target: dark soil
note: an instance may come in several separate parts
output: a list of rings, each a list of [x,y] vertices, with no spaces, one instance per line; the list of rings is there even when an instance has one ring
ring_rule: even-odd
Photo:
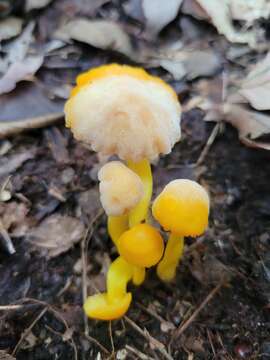
[[[187,113],[183,123],[183,141],[175,147],[173,153],[160,161],[161,166],[154,166],[156,188],[169,180],[178,177],[198,178],[211,193],[211,216],[209,229],[203,238],[197,240],[197,246],[192,245],[179,268],[175,282],[169,285],[161,283],[157,278],[154,270],[149,272],[147,280],[141,288],[133,288],[134,300],[128,315],[142,329],[146,328],[153,337],[166,345],[170,344],[170,349],[173,359],[186,359],[189,354],[194,354],[194,359],[236,359],[267,359],[270,355],[269,329],[270,269],[269,244],[270,216],[269,179],[269,162],[270,156],[268,152],[249,149],[239,143],[235,130],[228,128],[218,137],[200,168],[191,167],[192,160],[198,157],[213,126],[202,122],[200,113]],[[36,299],[52,305],[56,312],[49,309],[32,329],[31,333],[34,343],[27,337],[18,350],[17,359],[74,359],[74,350],[70,342],[71,336],[78,349],[78,359],[96,359],[99,351],[107,359],[101,348],[84,336],[81,287],[81,275],[74,272],[74,265],[81,257],[79,245],[56,258],[48,260],[33,249],[23,237],[13,238],[17,253],[11,256],[1,252],[0,279],[0,298],[2,304],[21,303],[22,298]],[[96,162],[96,156],[73,141],[64,127],[60,126],[14,138],[12,153],[16,154],[21,148],[30,144],[37,147],[36,156],[21,167],[12,178],[13,192],[22,194],[32,204],[30,216],[33,223],[52,213],[75,214],[79,194],[96,186],[90,175],[92,167]],[[27,329],[46,305],[29,300],[21,309],[1,312],[0,349],[11,351]],[[129,345],[152,357],[163,358],[160,354],[151,349],[148,342],[124,321],[113,321],[111,326],[115,353]],[[91,283],[91,277],[97,278],[101,267],[100,257],[105,256],[115,257],[115,252],[106,234],[104,216],[99,221],[90,244],[88,256],[91,268],[88,274]],[[169,325],[179,327],[196,309],[210,292],[225,277],[227,281],[181,336],[171,341],[174,330],[166,329]],[[63,164],[55,159],[47,141],[49,132],[62,134],[67,141],[65,147],[69,157],[68,164]],[[112,353],[108,323],[89,321],[89,334]],[[66,198],[65,202],[61,202],[48,194],[48,188],[54,185],[60,189],[62,177],[67,168],[72,168],[75,174],[71,183],[61,187],[61,192]],[[201,138],[194,139],[186,129],[191,126],[202,133]],[[67,341],[64,335],[67,331],[63,320],[70,329]],[[157,316],[150,314],[142,306],[151,308]],[[187,239],[187,244],[194,244],[193,240]],[[94,204],[89,204],[89,213]]]

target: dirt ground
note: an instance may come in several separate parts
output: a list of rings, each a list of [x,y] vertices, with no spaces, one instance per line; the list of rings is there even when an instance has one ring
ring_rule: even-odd
[[[178,178],[187,178],[199,181],[209,192],[211,199],[211,210],[209,228],[203,236],[197,239],[186,239],[185,255],[178,269],[175,281],[170,284],[161,283],[152,268],[148,273],[146,282],[139,288],[130,285],[133,295],[133,302],[125,318],[110,323],[94,321],[84,322],[82,307],[83,268],[87,259],[87,289],[90,294],[104,289],[105,277],[110,261],[116,257],[116,251],[107,235],[105,216],[102,212],[98,197],[97,169],[100,165],[97,155],[73,139],[62,119],[53,125],[3,138],[0,142],[1,164],[0,171],[1,189],[0,216],[1,243],[5,236],[11,237],[16,254],[9,254],[3,245],[0,254],[0,360],[86,359],[257,359],[270,360],[270,194],[269,190],[270,154],[267,150],[247,147],[239,141],[237,130],[227,123],[211,123],[203,120],[205,113],[196,106],[184,109],[182,120],[182,139],[168,156],[162,158],[153,166],[155,195],[169,181]],[[123,57],[110,52],[95,49],[80,43],[71,58],[47,58],[47,65],[40,69],[33,83],[19,83],[15,91],[1,97],[3,113],[10,112],[10,120],[19,120],[24,95],[33,96],[33,87],[37,82],[54,89],[73,82],[76,74],[88,67],[111,61],[126,62]],[[184,105],[190,100],[200,80],[172,80],[161,68],[149,69],[166,79],[176,90]],[[38,36],[40,40],[42,26],[54,12],[50,6],[34,13],[39,26]],[[38,113],[39,96],[36,92],[31,103],[24,103]],[[53,104],[53,114],[63,107],[63,95]],[[216,50],[219,54],[230,46],[221,41]],[[233,65],[233,71],[246,71],[243,64]],[[115,5],[102,13],[115,11],[119,14],[119,7]],[[217,79],[224,69],[222,65],[212,78]],[[261,55],[250,52],[247,61]],[[215,30],[205,25],[206,36]],[[213,136],[213,145],[206,147],[207,141]],[[48,37],[50,32],[45,26],[43,36]],[[216,45],[221,37],[214,33]],[[31,20],[33,13],[25,15]],[[88,242],[88,251],[83,247]]]

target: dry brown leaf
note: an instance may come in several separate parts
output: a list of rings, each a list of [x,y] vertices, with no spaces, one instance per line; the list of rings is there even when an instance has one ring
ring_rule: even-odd
[[[254,48],[256,42],[255,38],[255,34],[251,31],[240,32],[235,29],[232,23],[232,19],[230,9],[230,2],[227,0],[184,0],[189,3],[188,6],[184,6],[184,11],[197,18],[202,19],[209,19],[216,28],[220,34],[224,35],[230,42],[241,43],[247,43]]]
[[[23,23],[22,19],[15,17],[12,16],[5,19],[0,22],[0,41],[9,39],[16,36],[20,34],[22,29],[22,23]]]
[[[29,80],[36,72],[41,66],[43,62],[43,55],[36,55],[34,56],[29,56],[22,61],[13,63],[8,69],[6,73],[0,80],[0,95],[9,92],[14,89],[19,81],[25,80]]]
[[[263,60],[257,64],[254,68],[245,79],[242,83],[241,89],[240,89],[239,93],[246,98],[253,107],[258,110],[270,110],[270,104],[269,100],[270,96],[270,51]]]
[[[27,12],[33,9],[40,9],[48,5],[52,0],[26,0],[25,8]]]
[[[85,228],[82,222],[78,219],[73,217],[56,214],[57,215],[52,215],[41,222],[39,226],[31,230],[28,235],[28,239],[35,247],[43,249],[47,252],[47,257],[55,257],[67,251],[75,244],[80,241],[83,236],[84,236]]]
[[[145,18],[146,28],[148,32],[152,35],[156,35],[168,24],[175,19],[178,13],[181,4],[183,0],[173,0],[159,1],[157,5],[157,0],[142,0],[141,4],[143,12]]]
[[[56,31],[55,36],[60,39],[66,41],[71,39],[83,42],[95,47],[106,50],[113,50],[123,54],[127,56],[131,56],[133,52],[129,36],[127,34],[123,29],[121,25],[108,20],[90,20],[80,18],[73,20],[63,26]]]
[[[270,133],[270,116],[256,111],[252,111],[248,110],[241,106],[236,104],[224,104],[224,120],[232,125],[238,129],[239,135],[240,140],[248,146],[270,150],[270,144],[265,142],[253,140],[256,139],[263,135]]]

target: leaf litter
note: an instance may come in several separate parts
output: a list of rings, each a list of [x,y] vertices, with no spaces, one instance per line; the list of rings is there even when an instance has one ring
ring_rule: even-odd
[[[158,190],[168,177],[190,176],[199,180],[212,192],[212,217],[208,234],[194,243],[188,238],[188,250],[179,269],[175,284],[161,285],[151,271],[147,284],[134,293],[147,309],[155,298],[161,304],[158,313],[164,322],[149,313],[132,310],[128,316],[141,327],[123,328],[119,321],[112,324],[114,338],[121,332],[127,341],[127,356],[146,353],[146,357],[159,357],[149,347],[149,339],[157,339],[160,345],[169,343],[172,332],[183,325],[200,308],[200,315],[171,346],[172,358],[181,358],[184,348],[196,356],[206,358],[213,355],[206,334],[210,333],[214,350],[218,356],[235,357],[230,341],[237,338],[237,344],[247,340],[258,345],[252,348],[254,358],[269,345],[264,319],[265,304],[269,303],[269,287],[258,265],[258,258],[267,267],[269,221],[264,212],[269,208],[261,200],[267,198],[269,177],[265,167],[269,152],[250,150],[238,144],[235,134],[229,126],[216,139],[204,162],[204,170],[199,171],[195,164],[205,146],[212,129],[203,119],[229,123],[238,129],[240,140],[246,145],[268,149],[269,120],[267,104],[268,92],[268,65],[266,20],[269,16],[268,2],[263,0],[256,2],[238,0],[234,2],[198,1],[168,1],[151,11],[151,0],[127,1],[121,6],[115,2],[102,0],[86,3],[81,0],[55,0],[48,4],[42,0],[40,9],[14,8],[14,13],[24,21],[24,31],[2,42],[0,68],[3,75],[15,62],[23,62],[30,56],[40,55],[45,58],[39,69],[30,74],[31,82],[21,81],[15,82],[15,88],[0,97],[0,137],[12,136],[5,151],[5,140],[1,140],[3,182],[10,176],[8,189],[9,197],[0,203],[0,219],[14,242],[16,254],[8,257],[4,251],[0,252],[1,284],[8,284],[7,290],[2,292],[2,298],[11,302],[27,295],[49,302],[62,309],[68,309],[75,340],[84,345],[79,351],[95,359],[106,346],[107,325],[89,326],[91,336],[98,341],[92,346],[82,333],[81,288],[81,274],[74,267],[80,257],[79,241],[83,236],[87,225],[100,209],[95,171],[100,165],[95,155],[73,141],[61,122],[58,127],[16,135],[23,130],[49,126],[62,118],[63,103],[78,73],[94,66],[114,61],[142,65],[154,74],[160,76],[174,87],[183,105],[183,137],[170,156],[160,160],[160,169],[155,168]],[[89,261],[89,291],[93,284],[101,289],[104,284],[104,269],[116,254],[106,235],[105,222],[100,221],[90,242]],[[70,349],[54,332],[47,333],[47,326],[58,331],[59,323],[45,315],[32,331],[39,341],[18,353],[18,357],[54,354],[68,356]],[[5,312],[0,325],[0,340],[6,344],[6,349],[12,349],[25,329],[22,312]],[[230,285],[225,287],[201,310],[200,304],[211,292],[211,287],[224,273],[229,275]],[[145,327],[150,334],[146,340],[137,339],[138,332]],[[36,149],[32,158],[20,158],[20,154],[28,151],[30,146]],[[27,324],[32,321],[33,311],[31,307],[24,315]],[[121,339],[116,338],[116,353],[124,347]],[[250,198],[257,208],[256,216],[249,210]],[[18,156],[18,162],[13,162],[13,156]],[[186,310],[180,311],[176,304]],[[54,36],[59,33],[60,41]]]

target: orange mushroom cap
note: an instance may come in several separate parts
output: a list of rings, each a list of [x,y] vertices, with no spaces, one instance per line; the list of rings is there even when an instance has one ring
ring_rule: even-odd
[[[180,179],[170,182],[158,196],[155,200],[153,204],[152,210],[154,218],[158,221],[165,230],[181,236],[198,236],[202,234],[208,226],[209,206],[209,196],[205,189],[199,184],[197,182],[186,179]]]
[[[122,234],[118,241],[118,248],[120,255],[129,263],[141,267],[150,267],[158,263],[162,256],[164,249],[164,243],[162,238],[159,232],[153,227],[147,224],[138,224]]]

